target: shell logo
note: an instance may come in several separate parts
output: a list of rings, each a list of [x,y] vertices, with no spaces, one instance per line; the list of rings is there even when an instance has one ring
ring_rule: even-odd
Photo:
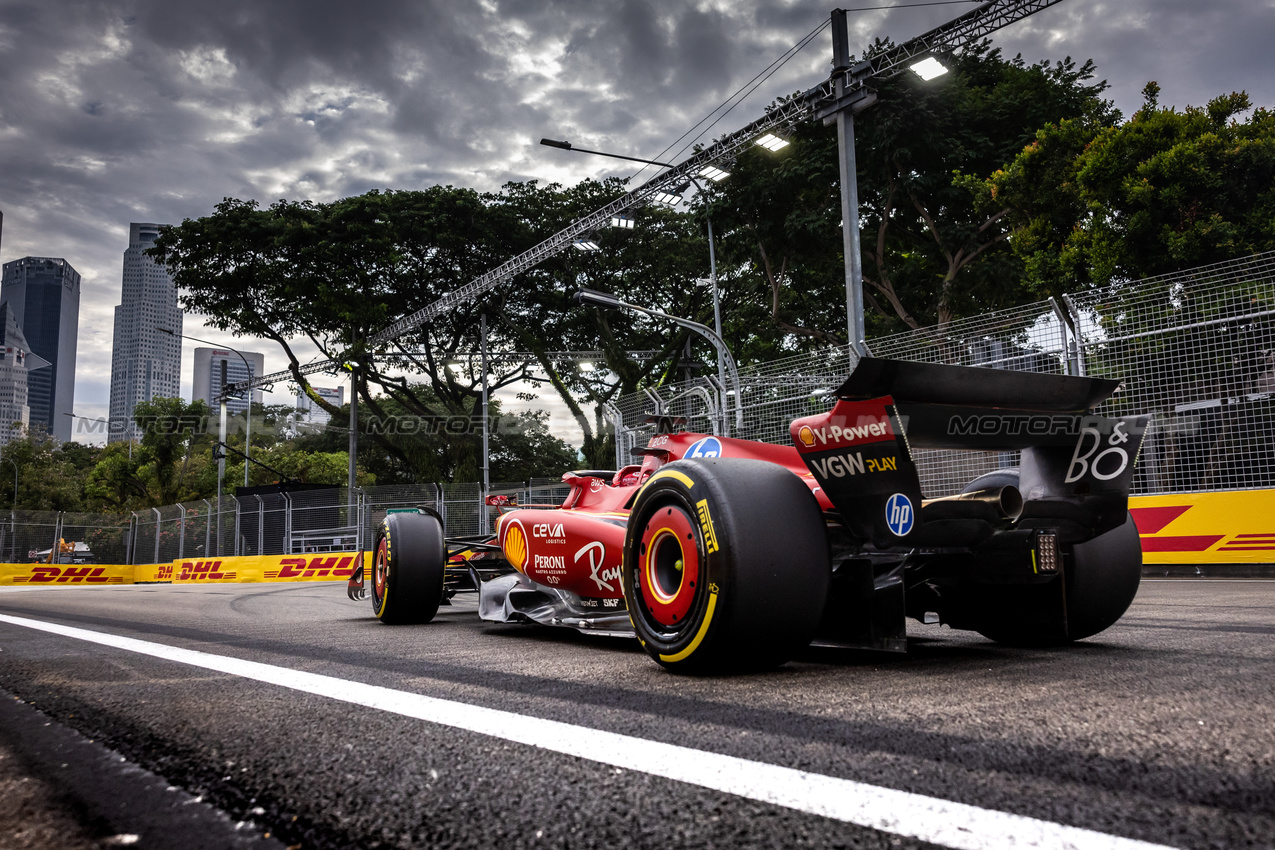
[[[815,442],[815,435],[812,429],[806,425],[802,425],[798,432],[798,439],[807,447],[812,447]]]
[[[515,569],[522,571],[527,559],[528,549],[526,533],[522,526],[518,521],[511,522],[506,531],[502,546],[506,558]]]

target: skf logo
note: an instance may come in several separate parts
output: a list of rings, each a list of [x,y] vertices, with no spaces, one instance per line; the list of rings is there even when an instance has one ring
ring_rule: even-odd
[[[264,576],[269,579],[308,578],[338,578],[347,577],[352,574],[353,555],[325,557],[320,556],[312,558],[308,561],[304,558],[285,558],[280,561],[281,569],[277,572],[265,571]]]
[[[221,560],[211,561],[183,562],[177,578],[178,581],[211,581],[234,580],[237,574],[233,572],[224,572],[220,570]]]
[[[69,584],[88,583],[122,583],[123,579],[119,576],[108,577],[104,575],[106,569],[102,567],[69,567],[63,568],[51,566],[33,567],[31,576],[14,577],[13,582],[18,583],[65,583]]]
[[[709,509],[707,500],[702,500],[696,504],[702,530],[705,538],[705,546],[707,554],[711,554],[718,551],[719,547]]]
[[[508,524],[502,546],[506,558],[515,569],[522,571],[527,561],[528,547],[526,534],[520,522],[514,521]]]

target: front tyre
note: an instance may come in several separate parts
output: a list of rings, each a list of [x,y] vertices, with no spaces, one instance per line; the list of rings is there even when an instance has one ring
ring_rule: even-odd
[[[443,591],[445,556],[445,544],[442,523],[433,515],[414,513],[392,513],[387,515],[378,528],[373,551],[372,582],[372,606],[378,619],[387,624],[424,623],[431,621],[437,613]]]
[[[667,669],[680,672],[712,672],[762,668],[779,665],[810,642],[819,623],[828,590],[830,568],[826,528],[820,508],[808,487],[795,475],[778,465],[756,460],[719,458],[677,461],[660,469],[641,490],[630,513],[624,553],[623,583],[626,602],[636,633],[649,655]]]

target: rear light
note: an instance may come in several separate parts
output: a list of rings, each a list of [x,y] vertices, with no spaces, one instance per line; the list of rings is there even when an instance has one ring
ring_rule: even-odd
[[[1057,533],[1041,532],[1036,535],[1036,545],[1033,554],[1034,567],[1038,573],[1057,573],[1060,562]]]

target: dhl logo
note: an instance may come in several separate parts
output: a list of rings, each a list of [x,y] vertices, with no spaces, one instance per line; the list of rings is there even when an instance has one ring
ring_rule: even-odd
[[[160,565],[156,568],[155,577],[155,581],[161,581],[172,580],[174,572],[174,567],[170,564],[165,565]]]
[[[1142,549],[1146,553],[1202,553],[1210,550],[1218,552],[1261,551],[1275,551],[1275,532],[1263,533],[1220,534],[1216,533],[1179,535],[1159,533],[1197,506],[1189,505],[1171,505],[1151,507],[1131,507],[1130,512],[1139,531]],[[1212,548],[1223,541],[1222,545]]]
[[[324,558],[320,556],[308,559],[301,557],[280,559],[280,571],[265,571],[264,576],[269,579],[304,578],[342,578],[352,576],[354,557],[349,555]]]
[[[224,572],[220,570],[222,562],[220,560],[210,561],[182,562],[177,581],[230,581],[236,578],[236,572]]]
[[[120,576],[105,576],[106,568],[102,567],[72,567],[38,566],[33,568],[30,576],[15,576],[12,580],[16,583],[68,583],[72,584],[81,583],[99,584],[122,583],[124,579]]]

